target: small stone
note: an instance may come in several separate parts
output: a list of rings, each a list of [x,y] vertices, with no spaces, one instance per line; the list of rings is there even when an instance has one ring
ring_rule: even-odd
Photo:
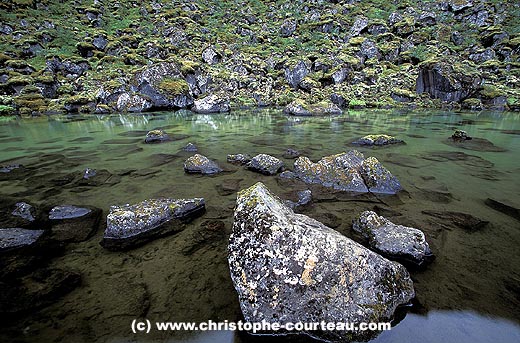
[[[228,154],[227,157],[227,162],[234,164],[240,165],[244,165],[250,162],[252,158],[249,154]]]
[[[187,144],[183,149],[184,151],[191,152],[197,152],[198,150],[197,146],[191,142]]]
[[[34,208],[30,204],[23,202],[19,202],[15,204],[15,208],[12,212],[12,215],[15,216],[19,217],[29,222],[31,222],[35,221],[34,214]]]
[[[218,164],[204,156],[199,154],[195,154],[186,160],[184,164],[184,169],[186,173],[216,174],[223,171],[218,165]]]
[[[90,168],[86,168],[83,174],[83,179],[89,180],[88,179],[97,175],[97,174],[96,170]]]
[[[470,140],[473,138],[468,136],[466,131],[460,130],[455,130],[451,137],[452,139],[458,141]]]
[[[351,143],[357,145],[379,146],[393,144],[397,144],[404,143],[404,141],[396,138],[395,137],[383,134],[378,134],[374,135],[367,135]]]
[[[102,211],[97,208],[80,207],[68,205],[61,205],[55,207],[50,211],[49,216],[51,227],[51,239],[62,242],[81,242],[86,240],[92,236],[97,231],[101,217]]]
[[[150,131],[146,134],[145,143],[159,143],[166,142],[171,140],[169,136],[165,132],[165,131],[159,129],[157,130],[152,130]]]
[[[367,239],[370,248],[390,258],[403,262],[408,262],[418,266],[433,259],[433,255],[422,231],[418,229],[395,224],[371,211],[364,211],[360,216],[353,220],[353,229]]]
[[[264,154],[259,154],[252,158],[250,162],[247,165],[247,169],[258,172],[265,175],[274,175],[278,173],[284,167],[284,163],[279,159],[270,155]]]

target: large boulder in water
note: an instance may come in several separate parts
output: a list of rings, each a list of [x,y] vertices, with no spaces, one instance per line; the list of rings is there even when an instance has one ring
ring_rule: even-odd
[[[407,270],[400,264],[390,261],[309,217],[295,213],[261,183],[239,192],[235,209],[233,227],[228,250],[228,259],[232,280],[239,297],[242,312],[247,322],[291,323],[330,322],[345,322],[357,324],[364,322],[383,322],[391,319],[397,307],[408,303],[414,296],[413,283]],[[308,335],[318,339],[336,342],[370,338],[375,332],[337,330],[333,331],[303,331]],[[267,333],[283,334],[288,332],[281,330]]]
[[[399,182],[376,158],[372,157],[365,159],[364,155],[356,150],[343,153],[324,157],[320,161],[313,163],[308,157],[299,157],[294,164],[294,172],[297,177],[306,183],[319,184],[326,187],[330,187],[338,190],[363,193],[367,192],[389,194],[394,194],[401,190],[401,186]]]
[[[158,237],[177,232],[182,231],[184,227],[183,223],[188,221],[202,214],[205,210],[205,202],[203,198],[196,198],[192,199],[154,199],[146,200],[134,205],[111,206],[110,212],[107,217],[107,225],[101,245],[108,250],[126,250],[143,244]]]
[[[372,211],[363,211],[353,222],[353,229],[368,240],[369,247],[391,259],[419,266],[432,260],[433,255],[422,231],[418,229],[395,224]]]

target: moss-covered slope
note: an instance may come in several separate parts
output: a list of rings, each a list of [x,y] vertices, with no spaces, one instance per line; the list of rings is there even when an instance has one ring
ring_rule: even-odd
[[[13,0],[0,2],[0,115],[13,113],[32,114],[51,112],[101,112],[191,108],[196,100],[213,94],[230,102],[232,107],[243,106],[286,105],[297,99],[310,104],[332,102],[341,107],[396,107],[400,106],[486,108],[520,110],[520,4],[516,1],[321,1],[213,1],[183,0],[142,2],[138,1],[76,0]]]

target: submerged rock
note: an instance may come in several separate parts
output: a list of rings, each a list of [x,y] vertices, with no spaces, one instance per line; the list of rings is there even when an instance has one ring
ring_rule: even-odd
[[[508,150],[506,149],[495,145],[490,141],[483,138],[474,138],[467,136],[466,132],[461,130],[456,130],[455,132],[445,143],[449,145],[468,150],[490,152],[503,152]]]
[[[70,292],[80,285],[81,281],[81,275],[75,272],[57,269],[51,269],[43,268],[30,275],[13,280],[9,280],[5,283],[0,283],[0,317],[11,317],[26,314],[33,313],[38,309],[56,303],[58,299]]]
[[[319,161],[314,163],[306,157],[301,157],[296,160],[294,164],[294,173],[298,178],[307,183],[319,184],[325,187],[331,187],[337,190],[364,193],[369,192],[388,194],[394,194],[402,189],[399,182],[376,158],[372,157],[365,159],[363,154],[355,150],[348,152],[324,157]]]
[[[183,150],[189,152],[197,152],[198,150],[197,146],[194,144],[190,142],[184,147],[183,146]]]
[[[195,154],[189,158],[184,162],[184,169],[186,173],[214,174],[219,173],[223,171],[218,165],[218,164],[204,156],[199,154]]]
[[[79,207],[67,205],[53,207],[49,214],[49,218],[51,226],[51,238],[58,241],[71,242],[81,242],[87,240],[90,236],[94,234],[98,227],[102,212],[99,208],[85,207]]]
[[[105,248],[109,250],[124,250],[136,247],[161,236],[184,230],[183,222],[186,222],[203,213],[205,209],[205,203],[203,198],[195,198],[193,199],[154,199],[146,200],[134,205],[111,206],[110,212],[107,217],[107,227],[104,234],[103,239],[100,244]]]
[[[249,154],[228,154],[227,157],[227,162],[234,164],[243,165],[244,165],[250,162],[252,158]]]
[[[216,113],[229,112],[230,110],[229,100],[221,98],[216,95],[210,95],[202,99],[194,100],[194,104],[191,110],[194,112],[199,113],[205,114],[212,113]]]
[[[303,190],[305,191],[301,191],[297,192],[297,196],[298,198],[297,202],[296,202],[289,200],[285,201],[285,204],[292,209],[295,209],[299,207],[309,205],[312,201],[312,194],[311,190]]]
[[[470,214],[459,212],[449,211],[445,211],[423,210],[422,213],[430,216],[434,217],[439,224],[443,224],[447,226],[453,226],[458,227],[471,232],[476,231],[486,226],[490,222],[479,219]]]
[[[264,154],[260,154],[253,157],[247,165],[247,169],[258,172],[265,175],[275,175],[284,168],[284,162],[277,158],[270,155]]]
[[[301,154],[299,151],[291,148],[289,148],[284,152],[283,157],[289,159],[293,159],[298,158]]]
[[[371,248],[391,259],[395,259],[401,262],[407,262],[419,266],[432,260],[433,255],[422,231],[414,228],[397,225],[371,211],[364,211],[360,216],[353,220],[353,229],[367,239],[370,247]]]
[[[399,144],[404,143],[404,141],[396,138],[395,137],[383,134],[378,134],[376,135],[367,135],[353,142],[352,143],[352,144],[359,145],[367,145],[372,146],[374,145],[379,146],[393,144]]]
[[[43,230],[31,230],[20,228],[4,228],[0,230],[0,252],[5,252],[28,247],[33,245],[41,238],[45,231]]]
[[[485,204],[490,207],[494,209],[512,217],[518,220],[520,220],[520,206],[518,205],[513,204],[508,201],[489,198],[485,199]]]
[[[169,136],[165,131],[161,130],[157,129],[159,130],[152,130],[147,133],[145,139],[145,143],[160,143],[167,142],[171,140]]]
[[[234,221],[228,249],[228,259],[232,280],[239,297],[240,306],[246,322],[277,322],[283,324],[287,322],[346,322],[358,324],[362,322],[381,322],[390,320],[396,308],[409,302],[414,296],[413,283],[407,271],[402,265],[388,260],[315,220],[303,215],[296,214],[261,183],[257,183],[248,189],[241,191],[238,195],[234,216]],[[366,339],[378,334],[374,332],[337,330],[333,331],[303,331],[302,333],[318,339],[335,342]],[[288,333],[283,330],[274,332],[262,332],[277,335]]]

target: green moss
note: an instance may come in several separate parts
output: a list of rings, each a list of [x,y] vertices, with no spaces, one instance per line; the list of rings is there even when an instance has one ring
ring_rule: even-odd
[[[179,78],[166,78],[158,84],[158,88],[162,91],[168,94],[174,95],[185,94],[190,91],[189,90],[189,86],[187,82],[183,79]]]
[[[359,99],[351,99],[349,102],[348,107],[351,108],[362,108],[367,106],[367,104],[365,100]]]
[[[2,116],[6,116],[11,115],[15,113],[15,109],[11,106],[5,105],[0,105],[0,115]]]
[[[505,92],[504,92],[497,87],[497,86],[489,84],[486,84],[482,86],[480,93],[483,97],[485,97],[491,99],[505,95]]]

